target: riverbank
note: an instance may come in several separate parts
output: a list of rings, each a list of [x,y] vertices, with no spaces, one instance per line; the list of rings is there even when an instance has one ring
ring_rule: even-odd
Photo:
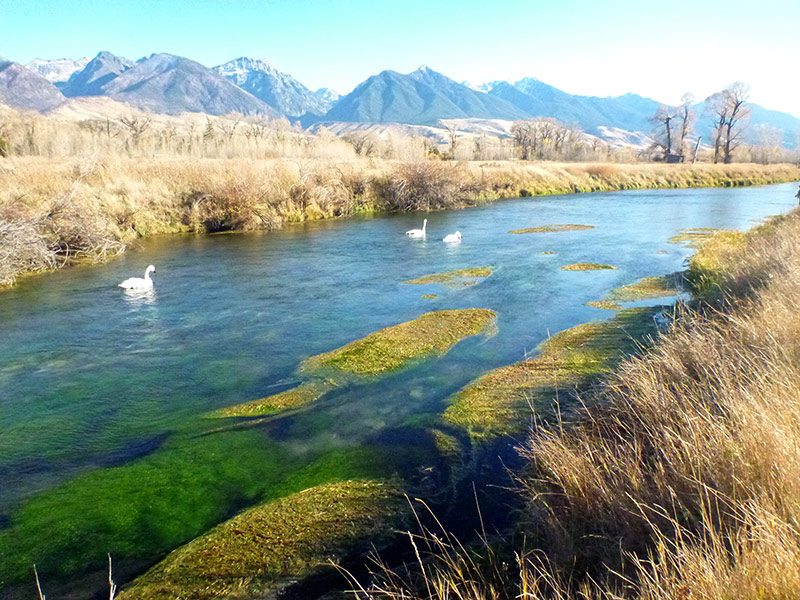
[[[516,529],[498,540],[488,540],[479,560],[446,538],[431,538],[422,546],[434,556],[418,563],[408,579],[387,571],[360,598],[443,598],[464,595],[473,598],[608,598],[662,600],[681,598],[794,598],[800,596],[800,490],[797,466],[800,462],[800,373],[797,317],[800,301],[800,214],[793,212],[743,234],[716,234],[691,259],[688,275],[701,302],[680,308],[671,326],[648,351],[624,361],[596,392],[584,396],[578,410],[553,422],[540,418],[520,452],[528,463],[519,479],[527,506],[518,519]],[[501,561],[517,559],[512,568]]]
[[[323,159],[273,160],[87,159],[82,161],[18,157],[0,162],[3,186],[0,190],[0,286],[9,286],[26,273],[56,269],[75,262],[99,262],[120,254],[139,238],[166,233],[265,230],[282,228],[285,224],[378,211],[436,210],[461,207],[507,198],[612,190],[756,185],[800,180],[800,168],[792,165],[712,164],[687,165],[602,163],[458,162],[431,160],[404,162],[374,159],[335,160]]]

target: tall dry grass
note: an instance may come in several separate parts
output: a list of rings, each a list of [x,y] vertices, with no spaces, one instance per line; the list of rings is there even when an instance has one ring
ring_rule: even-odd
[[[640,356],[631,358],[583,404],[571,421],[539,422],[521,451],[529,465],[519,479],[527,505],[520,528],[533,552],[517,548],[513,560],[500,560],[494,546],[485,543],[471,550],[440,534],[423,536],[427,554],[406,572],[381,569],[371,585],[359,588],[361,598],[487,599],[492,598],[579,598],[652,600],[800,598],[800,276],[800,215],[795,213],[756,231],[725,250],[726,260],[709,261],[711,251],[723,252],[719,244],[706,250],[696,269],[715,267],[717,292],[711,304],[680,308],[671,329]]]
[[[6,259],[0,262],[0,285],[12,283],[20,273],[62,266],[74,260],[102,260],[120,252],[137,237],[170,232],[207,232],[233,230],[274,229],[289,223],[351,215],[358,212],[382,210],[434,210],[459,207],[502,198],[605,190],[755,184],[800,179],[800,169],[790,165],[694,165],[534,163],[516,161],[494,162],[462,162],[427,159],[403,161],[374,158],[320,158],[242,159],[130,158],[97,153],[81,159],[18,157],[0,159],[0,252]]]

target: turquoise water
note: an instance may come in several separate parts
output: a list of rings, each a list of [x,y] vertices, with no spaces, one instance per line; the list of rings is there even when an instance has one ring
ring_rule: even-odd
[[[91,544],[101,564],[107,550],[133,560],[150,561],[250,502],[281,493],[301,469],[333,453],[398,444],[395,433],[432,420],[446,405],[447,396],[487,370],[520,360],[551,333],[613,313],[584,306],[616,286],[681,270],[693,250],[666,242],[682,228],[709,227],[748,229],[765,216],[784,212],[794,206],[795,184],[749,188],[617,192],[512,200],[483,207],[429,214],[427,240],[408,239],[403,232],[421,226],[422,214],[404,214],[303,224],[272,233],[152,238],[113,262],[29,278],[0,295],[0,550],[19,554],[19,560],[0,561],[0,586],[19,579],[25,562],[34,560],[64,574],[83,567],[65,565],[63,555]],[[246,430],[196,437],[211,426],[204,415],[211,410],[267,396],[297,384],[296,368],[303,358],[338,347],[378,329],[411,319],[428,310],[485,307],[498,312],[496,336],[465,339],[446,355],[369,383],[338,388],[307,408]],[[406,285],[401,282],[427,274],[492,264],[494,275],[464,288]],[[157,267],[152,295],[130,295],[115,285],[127,277],[140,276],[151,262]],[[508,230],[557,223],[593,224],[593,230],[511,235]],[[159,502],[159,494],[174,494],[175,475],[200,462],[205,466],[180,484],[191,499]],[[574,262],[600,262],[620,267],[615,271],[565,272],[559,267]],[[459,229],[464,236],[461,245],[445,245],[440,238]],[[135,483],[147,486],[151,497],[140,499]]]

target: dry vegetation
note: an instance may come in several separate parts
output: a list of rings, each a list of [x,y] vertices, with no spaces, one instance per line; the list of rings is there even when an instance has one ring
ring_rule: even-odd
[[[56,268],[77,260],[99,261],[120,253],[136,238],[159,233],[273,229],[289,223],[351,215],[363,211],[398,210],[436,210],[513,197],[626,189],[747,185],[800,179],[800,168],[788,165],[677,165],[630,163],[569,163],[513,161],[439,160],[426,140],[389,132],[370,140],[368,147],[351,136],[337,137],[323,130],[313,135],[290,126],[287,122],[185,115],[181,118],[140,114],[111,117],[46,117],[0,110],[0,277],[0,285],[11,285],[20,274]],[[605,154],[605,161],[623,158]]]
[[[800,598],[800,372],[800,215],[792,214],[733,241],[721,236],[692,260],[691,271],[697,280],[716,284],[701,288],[707,302],[694,308],[684,307],[667,333],[643,355],[626,360],[594,395],[587,397],[575,416],[553,423],[539,422],[521,451],[529,464],[520,481],[527,501],[522,528],[528,545],[501,553],[487,542],[480,551],[467,550],[447,535],[429,535],[417,543],[431,554],[402,576],[398,570],[382,572],[370,589],[359,592],[362,598],[527,598],[578,598],[654,600]]]

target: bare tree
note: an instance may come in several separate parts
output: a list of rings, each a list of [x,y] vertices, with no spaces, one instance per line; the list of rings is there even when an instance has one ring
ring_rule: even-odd
[[[681,104],[678,108],[679,130],[679,134],[678,153],[685,158],[688,152],[687,139],[692,133],[696,117],[692,106],[696,100],[694,95],[690,92],[685,92],[681,98]]]
[[[750,89],[749,85],[742,82],[736,82],[707,98],[706,103],[713,116],[715,132],[714,139],[715,150],[714,155],[714,162],[718,163],[721,156],[726,164],[732,162],[734,149],[739,146],[744,122],[749,115],[749,109],[744,106],[749,97]]]
[[[669,106],[660,103],[655,114],[649,120],[656,125],[655,137],[657,146],[661,148],[663,152],[665,161],[667,156],[672,154],[673,138],[673,127],[676,125],[672,122],[678,119],[679,109]]]
[[[152,122],[149,117],[143,118],[133,116],[129,117],[122,117],[118,120],[127,128],[130,135],[130,139],[134,145],[138,144],[144,134],[149,128]]]

